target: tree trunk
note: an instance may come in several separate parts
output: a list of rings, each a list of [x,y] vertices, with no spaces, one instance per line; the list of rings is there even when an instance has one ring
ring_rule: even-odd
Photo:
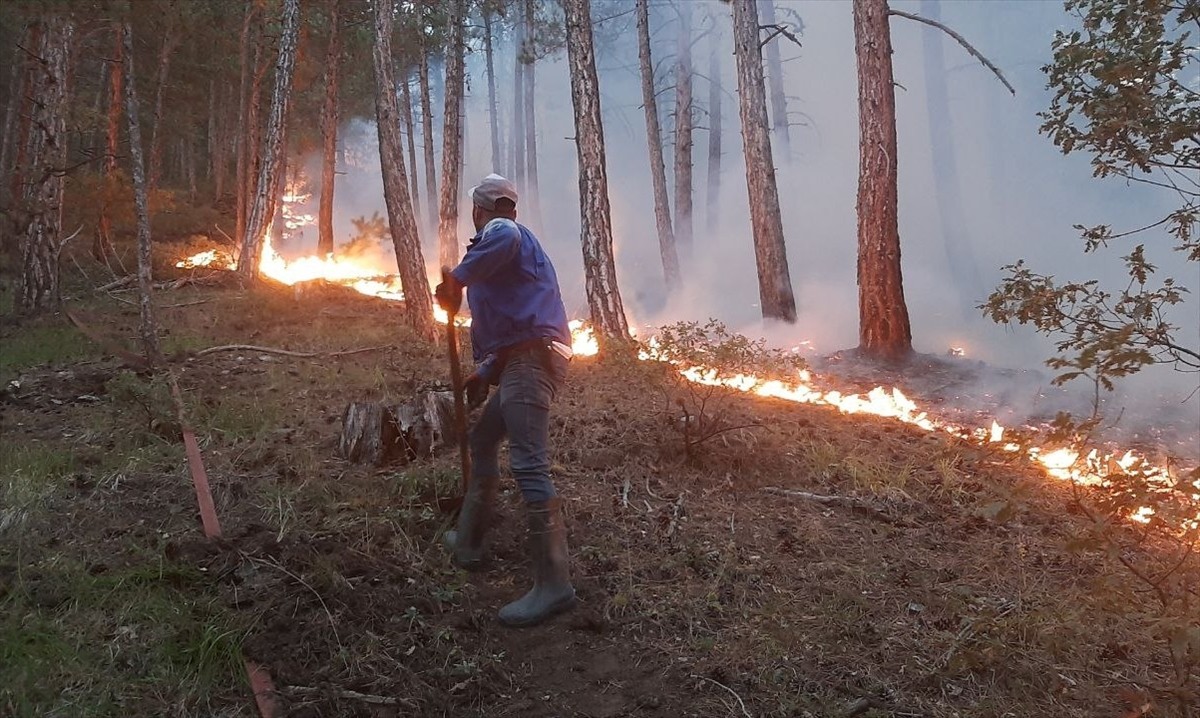
[[[22,85],[23,75],[21,71],[25,66],[25,56],[20,47],[14,47],[8,87],[9,92],[6,105],[2,139],[0,139],[0,177],[8,177],[11,170],[10,163],[13,157],[13,146],[17,139],[18,112],[23,100],[23,90]],[[7,207],[10,196],[10,183],[0,181],[0,207]]]
[[[118,165],[117,156],[119,149],[121,110],[123,101],[124,50],[123,27],[114,25],[115,41],[113,63],[109,73],[109,90],[106,139],[104,161],[102,165],[103,175],[102,189],[99,204],[99,216],[92,248],[93,257],[99,261],[105,261],[109,255],[113,253],[111,222],[108,204],[109,198],[116,189]]]
[[[675,236],[680,250],[686,257],[690,254],[692,242],[692,184],[693,162],[692,158],[693,140],[692,99],[693,95],[691,45],[692,9],[690,3],[677,3],[679,18],[679,32],[675,70],[676,99],[675,114],[675,149],[674,160],[675,182],[675,207],[674,224]]]
[[[158,73],[156,83],[153,128],[151,139],[149,163],[149,193],[152,194],[159,186],[162,170],[162,150],[165,131],[163,125],[163,109],[171,57],[177,37],[177,31],[174,19],[168,18],[166,31],[160,49]]]
[[[404,116],[403,120],[406,129],[408,157],[408,165],[411,169],[408,175],[410,184],[411,200],[415,217],[422,216],[419,187],[420,183],[417,168],[418,164],[415,146],[415,127],[414,110],[411,98],[410,83],[411,79],[406,72],[405,80],[400,84],[402,105],[401,110]]]
[[[220,203],[225,193],[228,159],[228,147],[227,142],[229,113],[227,109],[229,105],[229,89],[224,87],[219,92],[219,98],[216,102],[217,106],[215,110],[216,118],[212,140],[211,157],[211,174],[213,185],[213,203]]]
[[[498,114],[496,84],[494,66],[493,35],[491,15],[490,9],[485,6],[482,11],[484,23],[484,43],[486,63],[486,76],[488,91],[488,106],[492,156],[492,173],[498,173],[502,171],[502,164]]]
[[[19,100],[14,139],[12,140],[13,152],[8,190],[9,204],[20,206],[25,200],[25,179],[29,169],[27,163],[38,78],[36,64],[33,58],[27,57],[22,52],[20,90],[16,96]],[[25,29],[23,47],[30,48],[36,47],[40,43],[43,29],[40,24],[32,23]],[[16,228],[16,235],[23,234],[25,227],[22,220]]]
[[[590,0],[563,0],[566,24],[566,42],[568,51],[578,159],[581,213],[581,240],[591,321],[599,336],[614,343],[623,344],[629,342],[629,331],[616,278],[599,87],[593,42]]]
[[[780,38],[776,37],[766,45],[765,50],[767,73],[770,94],[772,131],[780,144],[779,148],[785,163],[790,163],[791,158],[790,143],[790,126],[785,95],[779,45]],[[758,10],[760,17],[760,25],[771,26],[778,24],[774,0],[758,0]]]
[[[707,179],[706,199],[707,209],[707,224],[711,231],[716,230],[719,221],[720,181],[722,157],[722,109],[723,91],[720,80],[720,66],[718,52],[718,34],[714,31],[710,34],[709,89],[708,107],[709,121]]]
[[[859,350],[863,355],[877,359],[900,360],[912,351],[910,322],[903,294],[897,212],[897,151],[895,103],[887,0],[854,0],[853,8],[859,93],[860,155],[857,205],[858,231]]]
[[[636,0],[637,24],[639,51],[639,63],[650,167],[653,190],[655,220],[666,287],[669,292],[676,291],[680,281],[680,272],[671,219],[662,143],[662,137],[655,91],[649,29],[648,0]]]
[[[252,76],[256,76],[259,48],[258,42],[254,44],[254,56],[250,55],[250,39],[257,10],[257,4],[247,3],[243,23],[239,50],[240,76],[239,105],[237,123],[237,152],[235,173],[236,189],[236,227],[235,236],[239,239],[245,235],[246,214],[250,169],[251,136],[250,99],[250,84]]]
[[[440,267],[455,267],[460,257],[458,233],[459,190],[461,167],[461,108],[464,89],[464,35],[465,9],[464,0],[453,0],[450,24],[450,34],[447,52],[443,122],[442,179],[441,192],[439,200],[438,251]]]
[[[28,171],[21,173],[24,181],[20,211],[24,214],[24,234],[21,246],[22,270],[18,295],[18,307],[25,312],[33,314],[59,305],[59,279],[58,256],[61,247],[62,211],[65,176],[61,170],[65,165],[67,146],[67,118],[70,102],[69,65],[75,27],[69,17],[52,15],[40,22],[34,39],[31,80],[27,86],[32,100],[30,126],[24,158]]]
[[[299,0],[283,0],[282,26],[270,112],[263,145],[263,156],[258,172],[255,195],[251,199],[245,234],[241,239],[242,247],[238,265],[239,272],[246,278],[256,278],[259,270],[263,240],[274,204],[272,195],[279,182],[284,150],[283,140],[285,121],[287,117],[299,29]]]
[[[939,210],[942,237],[952,280],[958,292],[964,318],[975,313],[972,307],[980,301],[984,288],[972,246],[962,201],[954,146],[952,118],[948,99],[941,33],[938,29],[927,26],[922,29],[927,113],[936,202]],[[935,0],[921,0],[921,14],[928,19],[938,21],[940,4]]]
[[[435,213],[437,209],[436,197],[438,197],[436,179],[433,125],[428,63],[425,48],[421,47],[418,51],[420,56],[418,69],[421,98],[424,162],[426,186],[427,208],[424,226],[429,233],[436,232],[437,224]],[[411,170],[416,173],[415,165]]]
[[[512,143],[514,155],[513,159],[512,178],[519,192],[524,192],[525,186],[526,153],[525,144],[524,95],[525,66],[524,61],[526,31],[524,16],[524,6],[520,5],[517,11],[518,17],[514,34],[514,71]]]
[[[400,120],[392,60],[391,40],[393,21],[391,3],[376,3],[374,9],[374,38],[372,54],[376,91],[376,114],[382,175],[391,236],[403,288],[406,321],[420,338],[432,342],[436,336],[432,299],[417,231],[417,224],[410,201],[399,133]]]
[[[181,144],[181,153],[184,163],[185,175],[187,183],[189,195],[189,201],[195,204],[198,194],[196,164],[196,154],[195,143],[189,139],[184,139]]]
[[[789,272],[768,125],[761,50],[755,0],[733,0],[734,35],[739,97],[739,103],[749,202],[759,284],[761,310],[764,318],[795,322],[796,308]]]
[[[148,207],[148,185],[144,170],[141,131],[140,127],[132,42],[132,31],[130,23],[126,22],[122,30],[123,58],[123,70],[127,79],[124,90],[134,193],[134,201],[137,218],[138,274],[138,287],[140,318],[139,329],[147,362],[153,367],[160,359],[157,338],[157,330],[151,298],[152,283],[150,217]]]
[[[337,139],[339,83],[339,70],[341,62],[341,39],[340,16],[342,0],[332,0],[330,15],[330,36],[325,65],[325,97],[321,120],[323,147],[321,184],[318,223],[318,255],[323,256],[334,253],[333,213],[335,178],[335,166]]]
[[[536,56],[532,42],[533,33],[528,31],[527,55],[525,59],[524,104],[526,175],[526,222],[531,222],[533,226],[540,230],[542,226],[539,191],[536,132]],[[535,15],[534,0],[525,0],[524,10],[527,28],[532,27]]]

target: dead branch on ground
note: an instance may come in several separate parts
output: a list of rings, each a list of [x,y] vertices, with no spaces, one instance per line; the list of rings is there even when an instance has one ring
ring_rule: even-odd
[[[384,345],[340,351],[301,352],[278,348],[241,344],[232,344],[211,347],[197,351],[191,356],[198,357],[225,351],[240,351],[255,352],[302,358],[331,357],[338,357],[356,354],[389,349],[392,345]]]

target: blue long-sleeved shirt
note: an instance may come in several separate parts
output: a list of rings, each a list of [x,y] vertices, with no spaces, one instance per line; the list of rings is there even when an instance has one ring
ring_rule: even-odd
[[[502,349],[534,339],[551,338],[569,345],[571,341],[566,315],[554,267],[535,236],[529,229],[511,220],[498,218],[489,222],[471,241],[463,260],[451,271],[456,280],[467,287],[467,299],[472,318],[471,333],[474,359],[479,373],[490,381],[499,380],[493,374],[495,357]]]

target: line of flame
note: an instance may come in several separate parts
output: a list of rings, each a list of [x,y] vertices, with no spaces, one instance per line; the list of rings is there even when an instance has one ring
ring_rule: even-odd
[[[866,414],[888,418],[931,432],[940,432],[981,445],[995,445],[1007,452],[1021,451],[1018,444],[1003,441],[1004,428],[994,420],[990,428],[969,429],[930,416],[898,388],[876,387],[864,396],[817,388],[809,371],[801,371],[793,384],[744,374],[724,375],[716,368],[697,366],[681,366],[660,351],[652,337],[639,352],[639,359],[672,362],[684,378],[697,384],[726,387],[742,392],[799,403],[832,407],[845,414]],[[352,257],[328,256],[308,256],[290,261],[283,259],[269,242],[269,233],[264,245],[261,273],[287,285],[319,279],[345,285],[365,295],[401,302],[404,296],[397,276],[383,274],[369,263]],[[1081,457],[1079,452],[1065,448],[1050,450],[1035,446],[1026,449],[1027,455],[1050,477],[1086,485],[1101,485],[1108,476],[1127,470],[1143,461],[1142,456],[1128,451],[1122,455],[1103,453],[1095,449]],[[595,356],[600,348],[592,327],[580,320],[571,320],[572,350],[577,357]],[[211,266],[233,269],[236,265],[232,258],[220,250],[209,250],[178,261],[176,267],[187,268]],[[1151,479],[1166,486],[1172,482],[1168,469],[1152,466],[1146,471]],[[1133,520],[1147,522],[1154,512],[1148,506],[1131,514]],[[448,320],[447,314],[435,305],[433,318],[444,325]],[[1199,514],[1182,528],[1186,531],[1200,531]],[[470,317],[457,316],[456,326],[470,326]],[[1200,484],[1200,479],[1194,483],[1198,493],[1191,497],[1200,502]]]

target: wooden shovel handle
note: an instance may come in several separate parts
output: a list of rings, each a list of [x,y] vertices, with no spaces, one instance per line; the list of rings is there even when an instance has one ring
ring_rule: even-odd
[[[464,384],[458,348],[457,331],[455,320],[457,311],[447,312],[448,318],[446,331],[447,339],[447,348],[450,365],[452,386],[454,395],[455,425],[460,453],[461,469],[462,473],[461,486],[464,496],[467,490],[470,473],[470,455],[467,440],[467,424],[464,394]],[[448,268],[442,267],[442,282],[450,281]]]

